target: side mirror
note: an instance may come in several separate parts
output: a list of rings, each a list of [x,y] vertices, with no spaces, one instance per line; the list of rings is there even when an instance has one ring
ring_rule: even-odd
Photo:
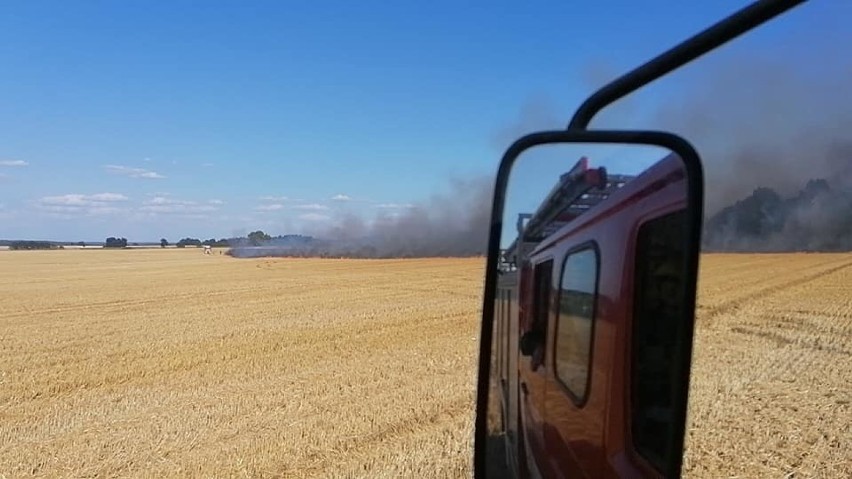
[[[492,212],[481,333],[474,463],[475,477],[526,477],[535,471],[544,477],[679,476],[682,460],[689,384],[703,200],[702,164],[693,147],[679,136],[661,132],[567,130],[535,133],[521,138],[510,147],[502,159],[497,176]]]

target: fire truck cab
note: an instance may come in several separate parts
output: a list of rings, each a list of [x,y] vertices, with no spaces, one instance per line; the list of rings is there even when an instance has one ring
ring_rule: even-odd
[[[684,306],[686,263],[685,245],[687,190],[683,161],[671,154],[637,176],[608,175],[604,168],[591,169],[587,158],[582,158],[556,185],[534,213],[521,215],[517,221],[518,238],[501,253],[493,320],[491,402],[499,413],[499,436],[508,467],[516,477],[661,477],[680,465],[683,425],[677,412],[685,393],[677,381],[682,371],[669,358],[678,357],[687,311]]]

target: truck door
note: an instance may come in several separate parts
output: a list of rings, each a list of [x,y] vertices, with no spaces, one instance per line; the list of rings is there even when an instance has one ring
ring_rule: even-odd
[[[637,240],[634,294],[630,374],[630,439],[633,450],[659,474],[672,475],[680,472],[685,424],[685,410],[688,398],[690,357],[689,346],[692,340],[693,316],[686,296],[691,293],[686,286],[688,267],[687,244],[683,239],[689,226],[686,210],[679,210],[644,221],[640,227]]]
[[[547,327],[551,309],[553,260],[548,260],[534,266],[533,275],[531,320],[521,340],[522,354],[519,359],[520,395],[520,406],[525,436],[524,443],[532,457],[532,463],[541,463],[546,454],[543,433],[545,384],[546,380],[546,367],[545,358]]]
[[[551,330],[551,341],[552,358],[546,361],[551,368],[546,387],[546,415],[544,427],[544,434],[549,462],[540,468],[551,477],[594,477],[599,466],[604,460],[602,449],[604,426],[604,411],[602,397],[591,398],[592,355],[597,307],[597,292],[599,272],[599,251],[592,243],[567,253],[563,261],[554,301],[556,313]]]

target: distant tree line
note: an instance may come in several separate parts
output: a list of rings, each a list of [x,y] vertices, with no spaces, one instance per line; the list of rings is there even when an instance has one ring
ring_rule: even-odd
[[[186,237],[182,239],[176,243],[176,247],[181,248],[188,246],[194,246],[198,247],[203,243],[199,239]]]
[[[63,249],[61,245],[46,241],[12,241],[9,245],[9,250],[40,250],[59,249]]]
[[[189,246],[195,246],[228,247],[245,244],[247,243],[254,246],[259,246],[267,243],[270,241],[285,237],[273,237],[259,230],[250,233],[244,237],[237,237],[217,239],[212,238],[202,241],[197,238],[188,237],[182,239],[175,244],[175,246],[181,248]],[[168,245],[168,241],[164,238],[159,242],[163,248]]]
[[[249,243],[253,246],[259,246],[272,239],[270,235],[260,230],[249,233],[247,238]]]
[[[108,237],[105,242],[104,248],[126,248],[128,243],[127,239],[125,238]]]
[[[260,230],[252,232],[245,236],[218,239],[212,238],[203,241],[197,238],[187,237],[181,239],[173,245],[179,248],[208,246],[222,248],[227,248],[239,246],[265,246],[270,244],[295,243],[308,243],[314,238],[298,235],[271,236]],[[88,244],[84,241],[72,242],[18,240],[0,240],[0,246],[7,246],[12,250],[57,249],[63,249],[63,245],[71,245],[85,248]],[[171,244],[166,238],[161,238],[158,243],[129,243],[127,238],[110,236],[104,240],[103,248],[126,248],[130,245],[137,246],[141,244],[153,246],[158,245],[164,249]],[[89,245],[99,245],[97,241]]]
[[[841,177],[830,182],[826,179],[810,179],[795,196],[784,197],[770,187],[757,187],[750,195],[719,211],[707,220],[702,236],[702,250],[707,251],[753,252],[832,251],[852,251],[852,193],[847,185],[848,180]]]
[[[218,239],[213,238],[202,241],[200,239],[187,237],[182,239],[174,245],[179,248],[184,248],[188,246],[200,247],[202,245],[214,247],[228,247],[230,243],[228,239]],[[165,239],[161,239],[161,246],[164,247],[168,245],[168,243]]]

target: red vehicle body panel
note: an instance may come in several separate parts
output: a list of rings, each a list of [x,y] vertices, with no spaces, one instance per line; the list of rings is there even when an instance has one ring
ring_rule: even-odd
[[[544,477],[661,477],[649,464],[632,450],[630,428],[630,370],[635,248],[638,229],[646,221],[687,207],[686,174],[678,157],[667,157],[540,243],[529,257],[529,264],[520,265],[517,274],[505,277],[498,287],[516,291],[519,305],[517,316],[509,317],[514,308],[502,308],[503,332],[515,329],[518,338],[530,328],[536,305],[533,296],[534,266],[552,259],[551,282],[544,367],[532,372],[531,357],[520,355],[517,341],[498,340],[508,358],[509,374],[517,374],[518,390],[502,396],[504,409],[518,407],[513,425],[511,413],[503,412],[509,429],[515,428],[514,441],[509,441],[507,448],[522,477],[536,477],[539,473]],[[578,403],[555,373],[554,347],[559,289],[563,260],[569,252],[591,244],[598,252],[599,272],[594,309],[589,380],[585,400]],[[531,471],[523,471],[525,463]]]

